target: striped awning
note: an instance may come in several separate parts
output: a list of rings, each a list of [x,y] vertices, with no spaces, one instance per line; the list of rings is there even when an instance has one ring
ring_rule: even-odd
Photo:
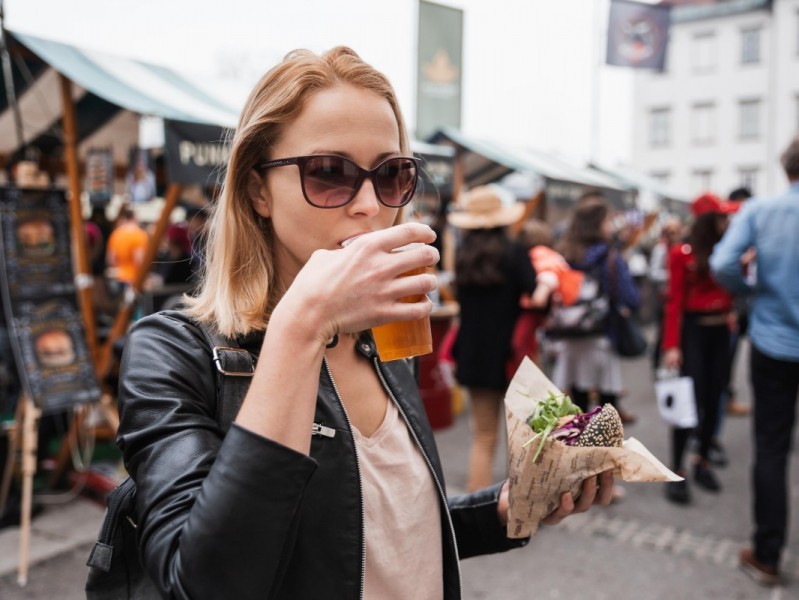
[[[124,163],[131,139],[134,144],[138,134],[138,115],[148,115],[192,123],[234,127],[238,110],[211,93],[208,85],[189,75],[164,67],[16,32],[8,32],[15,91],[21,116],[25,145],[33,145],[45,153],[63,144],[61,97],[58,72],[74,82],[73,91],[78,123],[78,137],[82,146],[100,145],[104,142],[124,138],[129,144],[114,144],[114,156]],[[8,156],[19,148],[13,112],[9,109],[4,80],[0,83],[0,154]],[[105,136],[100,132],[113,124],[113,133]]]

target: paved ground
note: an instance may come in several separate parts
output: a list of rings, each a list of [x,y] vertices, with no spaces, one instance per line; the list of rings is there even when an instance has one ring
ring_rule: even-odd
[[[791,580],[786,586],[772,589],[761,588],[736,569],[736,550],[747,541],[750,529],[750,417],[728,419],[723,437],[732,464],[718,473],[725,490],[716,496],[694,489],[694,505],[680,508],[664,501],[661,484],[628,484],[623,502],[570,518],[557,527],[543,527],[528,547],[505,554],[469,559],[462,563],[465,600],[593,599],[638,600],[785,600],[799,598],[799,527],[795,518],[790,530],[784,570]],[[14,529],[0,531],[0,597],[4,600],[69,600],[83,598],[84,565],[102,510],[86,500],[77,500],[60,507],[51,507],[35,519],[30,578],[27,587],[19,588],[15,581],[17,533]],[[639,415],[639,422],[627,428],[626,435],[638,438],[658,457],[668,459],[668,432],[658,418],[648,367],[643,359],[624,363],[628,395],[623,406]],[[464,486],[469,438],[467,414],[462,414],[451,428],[436,433],[451,493],[456,493]],[[737,380],[742,401],[749,402],[745,359],[742,355]],[[799,484],[794,476],[789,496],[794,516],[799,512]],[[500,455],[495,466],[497,479],[503,476],[504,464]],[[797,473],[797,457],[794,451],[791,473]]]

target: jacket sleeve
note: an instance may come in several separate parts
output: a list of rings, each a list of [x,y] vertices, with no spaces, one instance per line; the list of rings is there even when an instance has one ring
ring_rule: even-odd
[[[674,246],[669,256],[669,276],[668,295],[664,310],[664,321],[663,326],[664,332],[663,349],[679,348],[681,341],[681,332],[685,298],[686,261],[687,253],[685,245],[679,244]]]
[[[502,552],[527,545],[530,538],[516,539],[509,539],[506,534],[506,528],[500,523],[497,511],[497,505],[502,482],[473,493],[450,497],[448,501],[450,508],[450,513],[457,540],[460,559],[481,555]]]
[[[121,364],[119,398],[121,418],[118,439],[126,466],[137,487],[136,506],[139,523],[140,550],[146,569],[164,598],[264,598],[280,584],[282,558],[291,551],[296,528],[296,514],[308,482],[317,465],[313,459],[234,425],[225,436],[215,419],[216,386],[211,353],[198,329],[176,318],[158,314],[139,321],[129,334]]]
[[[615,257],[616,285],[616,292],[619,304],[633,311],[637,311],[640,306],[640,295],[637,287],[633,279],[626,261],[620,253],[617,253]]]

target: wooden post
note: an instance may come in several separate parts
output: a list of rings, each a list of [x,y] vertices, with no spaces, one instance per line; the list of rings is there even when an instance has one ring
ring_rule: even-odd
[[[168,226],[171,213],[180,197],[182,190],[182,185],[173,183],[169,187],[166,194],[165,203],[154,232],[149,238],[144,257],[131,287],[127,289],[122,305],[117,313],[113,326],[101,350],[98,370],[102,379],[107,376],[113,364],[113,348],[114,342],[126,333],[129,324],[151,266],[157,254],[158,248]]]
[[[23,408],[24,412],[22,423],[22,455],[21,459],[22,471],[22,486],[20,536],[18,573],[17,581],[20,586],[26,586],[28,577],[32,504],[33,492],[33,481],[36,470],[38,421],[42,412],[34,405],[33,401],[27,394],[23,394],[18,401],[24,404]]]
[[[92,301],[92,292],[93,280],[89,265],[81,206],[81,188],[77,148],[77,125],[72,94],[72,81],[59,73],[62,102],[66,163],[70,194],[69,205],[70,222],[72,234],[73,258],[75,273],[75,280],[81,311],[88,351],[96,371],[98,366],[96,325]]]
[[[512,237],[516,237],[526,221],[533,215],[543,198],[544,195],[543,190],[536,194],[533,198],[529,199],[525,204],[525,210],[520,220],[510,226],[510,233]]]
[[[24,397],[19,397],[15,412],[15,417],[13,421],[2,426],[7,429],[6,434],[8,438],[7,447],[7,456],[4,468],[2,481],[0,483],[0,514],[4,513],[12,479],[14,470],[14,464],[21,438],[22,424],[22,420],[24,412]]]

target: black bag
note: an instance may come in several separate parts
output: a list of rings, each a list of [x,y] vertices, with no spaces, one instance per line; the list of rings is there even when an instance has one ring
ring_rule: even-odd
[[[106,512],[98,538],[86,563],[90,567],[85,587],[87,600],[145,600],[158,599],[160,595],[141,563],[135,509],[136,486],[132,479],[128,478],[108,495]],[[228,430],[240,407],[254,371],[254,362],[250,354],[202,324],[198,324],[212,350],[217,369],[217,420],[224,431]]]
[[[616,352],[621,358],[634,358],[642,356],[646,352],[648,344],[634,315],[629,311],[619,306],[617,300],[617,286],[616,259],[617,253],[613,251],[609,253],[608,262],[610,285],[610,304],[609,325],[611,341]]]
[[[623,315],[617,306],[611,308],[610,320],[611,334],[614,348],[619,356],[625,358],[634,358],[642,356],[646,352],[647,346],[647,341],[643,335],[639,326],[633,315]]]

